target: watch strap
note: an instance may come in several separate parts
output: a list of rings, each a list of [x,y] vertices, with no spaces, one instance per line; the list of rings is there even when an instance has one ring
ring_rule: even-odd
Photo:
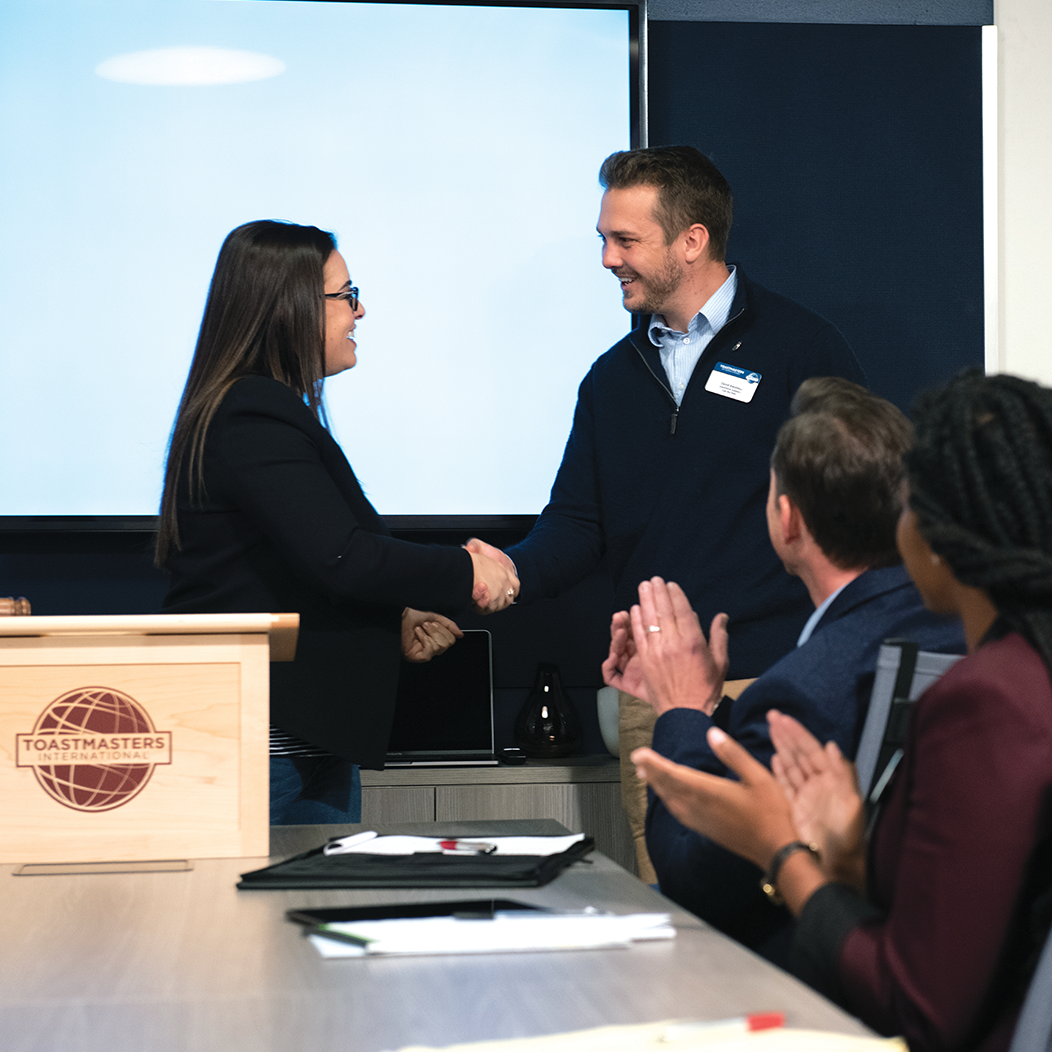
[[[784,905],[784,900],[777,887],[777,878],[784,863],[790,856],[798,851],[808,851],[818,864],[822,860],[816,844],[795,840],[787,843],[776,852],[767,871],[761,879],[760,886],[771,902],[775,905]]]

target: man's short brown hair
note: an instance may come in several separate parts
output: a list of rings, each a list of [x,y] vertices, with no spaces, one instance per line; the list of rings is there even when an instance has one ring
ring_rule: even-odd
[[[708,231],[710,257],[717,262],[724,262],[732,217],[732,197],[729,185],[714,164],[696,149],[688,146],[666,146],[617,152],[609,156],[601,166],[598,180],[605,190],[624,189],[644,185],[659,190],[654,219],[662,226],[666,245],[670,245],[683,231],[695,224],[703,224]]]
[[[799,509],[810,534],[829,560],[841,569],[873,568],[896,565],[900,560],[895,541],[896,527],[901,510],[905,455],[913,440],[913,427],[898,407],[857,385],[836,376],[806,379],[793,399],[792,416],[780,429],[771,461],[777,494],[786,494]]]

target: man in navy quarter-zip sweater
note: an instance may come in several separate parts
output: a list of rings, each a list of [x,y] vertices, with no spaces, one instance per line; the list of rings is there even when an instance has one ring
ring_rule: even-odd
[[[806,588],[785,573],[769,544],[765,523],[769,455],[796,388],[808,376],[836,375],[864,384],[864,372],[838,329],[819,315],[752,282],[724,261],[732,213],[731,190],[715,166],[694,148],[677,146],[614,153],[602,165],[599,182],[605,187],[597,229],[603,242],[603,265],[619,279],[625,308],[642,319],[639,327],[597,360],[581,385],[572,429],[548,504],[527,539],[507,550],[521,580],[520,602],[562,592],[587,576],[604,558],[612,577],[619,609],[632,605],[639,582],[656,575],[679,582],[704,623],[718,611],[728,612],[734,679],[757,676],[792,647],[811,610]],[[634,719],[653,720],[649,708],[622,697],[622,730]],[[642,843],[641,817],[634,820],[628,808],[639,848]],[[651,875],[643,850],[639,851],[642,877]],[[495,555],[495,550],[474,541],[470,546]],[[632,744],[646,744],[646,726]]]

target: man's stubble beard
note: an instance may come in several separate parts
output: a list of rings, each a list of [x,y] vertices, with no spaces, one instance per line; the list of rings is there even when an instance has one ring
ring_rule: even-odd
[[[663,314],[665,308],[671,298],[681,285],[685,275],[671,249],[667,251],[662,269],[657,275],[646,277],[637,274],[635,284],[641,287],[643,302],[630,308],[633,313],[650,314]]]

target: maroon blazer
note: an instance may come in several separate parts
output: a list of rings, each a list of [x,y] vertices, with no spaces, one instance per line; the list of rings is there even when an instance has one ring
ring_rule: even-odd
[[[860,903],[851,922],[847,890],[834,885],[820,890],[804,908],[794,948],[817,957],[830,953],[839,986],[839,1000],[865,1023],[887,1034],[904,1034],[912,1051],[963,1049],[996,1052],[1008,1048],[1026,984],[1019,970],[1033,935],[1028,911],[1038,893],[1052,883],[1048,851],[1052,838],[1052,685],[1041,657],[1020,635],[1013,633],[989,642],[948,671],[915,705],[903,758],[892,780],[869,846],[869,906]]]
[[[383,767],[392,718],[401,656],[401,612],[405,606],[454,614],[470,605],[473,580],[471,557],[461,548],[416,544],[394,539],[364,494],[340,447],[290,388],[271,378],[249,377],[237,381],[224,398],[207,432],[204,457],[205,499],[191,504],[184,470],[177,511],[181,546],[167,561],[172,583],[164,604],[165,612],[299,612],[300,628],[295,662],[271,665],[271,722],[289,733],[369,768]]]

